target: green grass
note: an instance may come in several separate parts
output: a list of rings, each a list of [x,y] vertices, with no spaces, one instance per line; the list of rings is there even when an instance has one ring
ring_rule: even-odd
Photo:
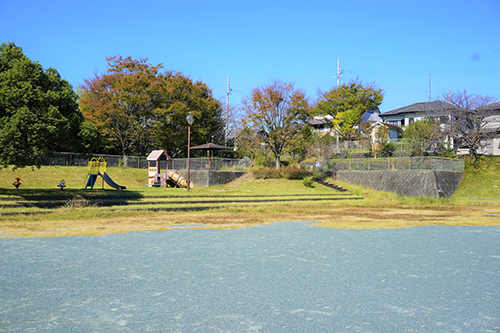
[[[327,193],[329,190],[322,186],[315,185],[311,188],[304,186],[302,181],[278,179],[262,180],[255,180],[234,186],[233,184],[209,187],[196,187],[188,191],[182,188],[150,188],[146,186],[147,180],[147,171],[143,169],[138,169],[115,167],[108,168],[107,172],[116,183],[127,187],[127,191],[117,191],[104,183],[104,189],[101,189],[102,180],[98,178],[93,190],[84,190],[87,173],[87,167],[49,166],[43,166],[39,169],[24,168],[13,171],[11,167],[0,169],[0,196],[58,196],[63,195],[70,196],[97,197],[114,196],[119,195],[140,198],[146,196],[204,196],[218,194],[229,196],[245,194],[252,195],[278,195],[290,193]],[[466,172],[460,186],[452,198],[500,198],[500,157],[483,157],[475,163],[466,160]],[[346,184],[354,194],[367,197],[368,193],[376,200],[402,200],[392,193],[369,191],[363,187]],[[14,191],[13,183],[16,177],[20,177],[22,184],[19,191]],[[61,180],[65,180],[67,187],[62,193],[56,186]],[[421,201],[425,199],[411,199],[405,198],[406,201]]]
[[[475,162],[467,159],[465,165],[466,171],[459,187],[453,196],[455,198],[489,198],[500,199],[500,157],[492,156],[483,156]]]
[[[117,191],[104,183],[104,191],[101,187],[102,181],[98,178],[93,190],[84,190],[87,173],[87,167],[49,166],[43,166],[39,169],[24,168],[13,171],[11,167],[0,169],[0,195],[5,196],[33,195],[54,196],[62,194],[73,194],[89,196],[107,196],[120,194],[125,196],[178,195],[207,195],[220,192],[230,195],[247,192],[265,195],[274,194],[285,194],[291,191],[296,191],[304,193],[314,193],[327,191],[323,186],[316,186],[306,189],[302,181],[268,180],[256,180],[237,186],[226,185],[207,188],[196,187],[188,192],[184,189],[164,188],[150,188],[146,186],[147,180],[147,171],[143,169],[138,169],[115,167],[109,167],[107,172],[116,183],[127,187],[127,191]],[[458,198],[462,197],[479,198],[500,198],[500,157],[485,156],[475,163],[466,160],[466,172],[458,189],[453,197]],[[14,191],[13,183],[16,177],[21,177],[20,191]],[[67,187],[62,193],[56,186],[61,180],[65,180]],[[359,196],[365,190],[361,187],[348,186],[354,188]],[[390,194],[384,196],[395,197]]]
[[[66,184],[66,189],[84,189],[85,183],[89,168],[81,166],[43,166],[39,169],[25,168],[20,168],[13,171],[12,168],[6,168],[0,169],[0,189],[14,189],[13,183],[16,177],[21,178],[21,183],[20,190],[58,189],[57,184],[64,180]],[[143,169],[139,169],[115,167],[108,167],[107,172],[116,183],[125,186],[135,188],[144,187],[147,183],[148,177],[147,170]],[[101,188],[101,181],[100,178],[96,181],[94,188]],[[105,184],[103,189],[114,189]]]
[[[497,188],[500,184],[500,158],[487,157],[474,164],[467,162],[465,176],[458,190],[451,200],[425,197],[400,197],[394,193],[377,191],[357,185],[339,183],[351,193],[364,200],[290,201],[301,197],[322,196],[340,197],[345,194],[337,192],[313,182],[313,187],[305,187],[302,180],[273,179],[254,179],[248,178],[225,185],[209,187],[195,187],[188,192],[185,188],[150,188],[146,186],[147,171],[143,169],[108,168],[107,172],[118,184],[128,186],[126,191],[118,191],[107,186],[103,189],[96,185],[94,190],[84,190],[87,167],[46,166],[39,169],[0,170],[0,210],[5,213],[12,212],[49,212],[49,214],[0,216],[0,237],[49,237],[110,234],[146,230],[165,230],[176,224],[202,224],[209,227],[226,228],[278,221],[304,220],[317,222],[324,226],[339,228],[393,228],[428,225],[500,225],[500,201],[481,201],[463,200],[458,198],[500,198]],[[150,212],[143,209],[159,207],[194,207],[211,205],[225,208],[199,212]],[[36,198],[40,201],[58,200],[61,204],[60,208],[22,207],[9,208],[7,205],[28,203]],[[229,203],[224,201],[245,198],[257,200],[268,198],[284,200],[279,202]],[[98,201],[127,201],[128,205],[117,205],[99,208]],[[21,178],[21,190],[15,191],[12,184],[17,176]],[[64,178],[68,187],[61,192],[56,186]],[[195,201],[215,201],[209,204]]]

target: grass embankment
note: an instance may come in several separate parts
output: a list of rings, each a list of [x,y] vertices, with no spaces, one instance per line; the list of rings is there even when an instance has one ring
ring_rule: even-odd
[[[278,221],[315,221],[326,227],[345,228],[392,228],[431,225],[500,225],[500,200],[468,200],[460,198],[500,198],[494,186],[500,184],[499,159],[493,158],[479,162],[475,168],[470,164],[459,189],[451,200],[421,197],[417,198],[399,197],[395,194],[377,191],[349,184],[340,184],[349,189],[350,196],[318,184],[311,188],[305,187],[300,180],[261,180],[249,179],[231,184],[206,188],[198,187],[190,190],[169,188],[146,188],[147,170],[108,168],[108,173],[118,184],[127,186],[127,191],[117,191],[104,184],[104,190],[100,189],[100,178],[93,190],[83,190],[87,169],[83,167],[43,167],[39,170],[19,169],[14,172],[10,169],[0,170],[0,207],[2,212],[50,212],[46,214],[0,216],[0,237],[43,237],[93,235],[149,230],[165,230],[175,226],[224,228],[239,227]],[[44,202],[47,198],[58,199],[60,207],[48,208],[38,204],[28,207],[30,203]],[[12,184],[16,176],[21,178],[21,190],[15,191]],[[68,187],[62,192],[55,187],[64,178]],[[362,196],[363,200],[335,200]],[[198,207],[200,211],[177,211],[174,209],[193,209]],[[106,201],[107,206],[100,207]],[[117,201],[115,206],[111,200]]]
[[[500,199],[500,157],[493,157],[489,156],[487,157],[483,157],[477,161],[472,161],[466,160],[466,172],[460,186],[453,196],[455,198],[471,198],[494,199]]]

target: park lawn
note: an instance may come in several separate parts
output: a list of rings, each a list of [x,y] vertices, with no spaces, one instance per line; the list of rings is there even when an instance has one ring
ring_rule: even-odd
[[[469,167],[458,190],[450,200],[424,197],[400,197],[393,193],[377,191],[357,185],[341,183],[355,197],[362,197],[362,200],[296,201],[287,201],[286,198],[294,198],[330,195],[337,196],[346,195],[317,184],[311,188],[304,186],[301,180],[263,180],[248,178],[225,185],[209,187],[197,187],[192,190],[168,188],[149,188],[145,186],[147,175],[145,170],[118,168],[108,168],[108,173],[118,184],[127,186],[127,191],[118,191],[110,188],[89,190],[83,190],[86,174],[86,167],[44,167],[35,170],[25,169],[16,170],[23,184],[20,191],[14,191],[13,186],[5,181],[0,187],[0,205],[13,201],[7,198],[20,198],[24,196],[56,197],[64,193],[66,204],[45,214],[0,216],[0,237],[48,237],[98,235],[143,231],[167,230],[173,227],[202,228],[228,228],[252,226],[279,221],[313,221],[324,227],[365,229],[370,228],[395,228],[431,225],[500,225],[500,200],[470,200],[465,198],[500,199],[495,187],[500,181],[496,171],[500,164],[495,157]],[[131,202],[152,201],[165,201],[165,208],[169,201],[186,200],[185,205],[199,206],[203,203],[190,204],[189,201],[211,200],[214,208],[210,210],[194,211],[144,211],[157,205],[97,207],[92,200],[113,200],[123,197]],[[278,202],[223,203],[234,198],[245,198],[257,200],[264,198],[284,199]],[[61,192],[55,187],[62,177],[68,184],[68,188]],[[4,169],[0,172],[2,179],[9,178],[14,181],[12,170]],[[481,181],[486,177],[490,177],[486,183]]]

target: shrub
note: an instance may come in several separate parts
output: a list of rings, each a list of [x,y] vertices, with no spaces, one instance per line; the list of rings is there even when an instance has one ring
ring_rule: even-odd
[[[260,168],[252,171],[255,179],[274,179],[283,178],[291,180],[295,179],[299,179],[299,180],[311,175],[311,173],[305,169],[287,168],[283,168],[279,170],[275,169],[267,168]]]
[[[313,176],[308,176],[310,177],[305,177],[303,180],[303,182],[304,186],[309,187],[313,187]]]
[[[309,171],[305,169],[289,168],[283,168],[282,170],[281,168],[281,173],[282,177],[288,179],[292,180],[293,179],[304,179],[305,177],[310,176],[310,172]]]
[[[253,175],[255,179],[276,179],[280,178],[280,170],[274,169],[260,168],[252,171]]]
[[[327,174],[320,172],[314,172],[312,176],[312,179],[315,181],[321,181],[326,180],[327,176],[328,178]]]

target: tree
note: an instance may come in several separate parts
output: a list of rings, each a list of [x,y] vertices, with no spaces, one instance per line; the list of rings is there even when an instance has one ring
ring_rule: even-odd
[[[437,142],[442,136],[439,125],[439,122],[433,118],[429,117],[422,120],[417,121],[410,124],[405,128],[403,135],[409,142],[413,155],[418,156],[422,156],[430,146]]]
[[[173,71],[161,71],[163,65],[152,66],[146,59],[136,59],[117,57],[107,58],[109,68],[107,73],[85,81],[80,103],[85,115],[100,131],[108,147],[119,146],[125,158],[135,150],[143,155],[152,147],[165,149],[171,157],[178,157],[187,152],[187,126],[185,118],[190,111],[195,119],[192,129],[191,142],[195,145],[210,140],[217,117],[218,103],[212,96],[211,90],[202,82],[194,82],[189,78]]]
[[[151,87],[161,66],[152,66],[144,59],[135,60],[130,57],[124,58],[119,56],[107,58],[108,67],[107,74],[97,75],[92,79],[86,80],[82,88],[83,92],[80,98],[80,105],[86,118],[96,126],[103,137],[105,144],[108,148],[114,146],[118,143],[125,160],[125,167],[127,163],[126,157],[135,143],[146,136],[149,129],[148,123],[154,108],[151,93]]]
[[[35,166],[39,167],[43,161],[43,156],[53,154],[57,151],[66,151],[85,152],[91,146],[88,137],[93,135],[91,126],[84,124],[84,118],[78,109],[77,96],[72,87],[67,81],[62,79],[58,72],[52,68],[44,70],[40,64],[32,61],[24,55],[21,48],[12,43],[2,43],[0,47],[0,147],[0,165],[4,166],[11,165],[15,167]]]
[[[459,145],[470,149],[470,154],[477,158],[478,151],[481,147],[481,139],[488,137],[490,135],[498,133],[500,129],[498,124],[498,111],[486,107],[495,99],[490,96],[484,96],[473,94],[468,94],[466,90],[443,94],[445,101],[454,106],[442,111],[446,119],[442,127],[444,133],[454,140],[455,145]]]
[[[376,88],[375,84],[370,84],[366,85],[362,82],[358,81],[352,81],[349,83],[332,89],[326,92],[320,92],[320,98],[313,110],[313,115],[330,115],[334,117],[332,124],[332,128],[337,131],[342,139],[348,139],[352,138],[354,130],[354,126],[359,124],[364,113],[371,110],[378,110],[378,106],[382,103],[383,97],[383,91]]]
[[[393,155],[394,149],[394,145],[390,142],[389,135],[389,131],[387,127],[383,125],[373,128],[370,146],[370,153],[373,158],[384,157],[389,157]]]
[[[250,133],[257,144],[264,145],[265,150],[270,150],[274,156],[276,168],[279,169],[281,157],[284,152],[287,148],[293,147],[294,142],[300,139],[300,132],[308,116],[309,110],[309,104],[304,92],[294,88],[293,84],[279,80],[275,80],[270,83],[261,87],[254,88],[250,97],[245,98],[242,103],[245,114],[242,123],[246,133]]]
[[[155,94],[154,101],[155,109],[151,121],[151,143],[156,147],[163,147],[171,157],[185,156],[187,152],[187,130],[186,117],[190,112],[194,119],[191,129],[191,145],[196,145],[210,142],[222,144],[223,136],[217,136],[218,131],[222,129],[221,112],[220,103],[212,96],[212,92],[207,85],[200,81],[195,82],[179,73],[169,72],[160,75],[153,90]]]

